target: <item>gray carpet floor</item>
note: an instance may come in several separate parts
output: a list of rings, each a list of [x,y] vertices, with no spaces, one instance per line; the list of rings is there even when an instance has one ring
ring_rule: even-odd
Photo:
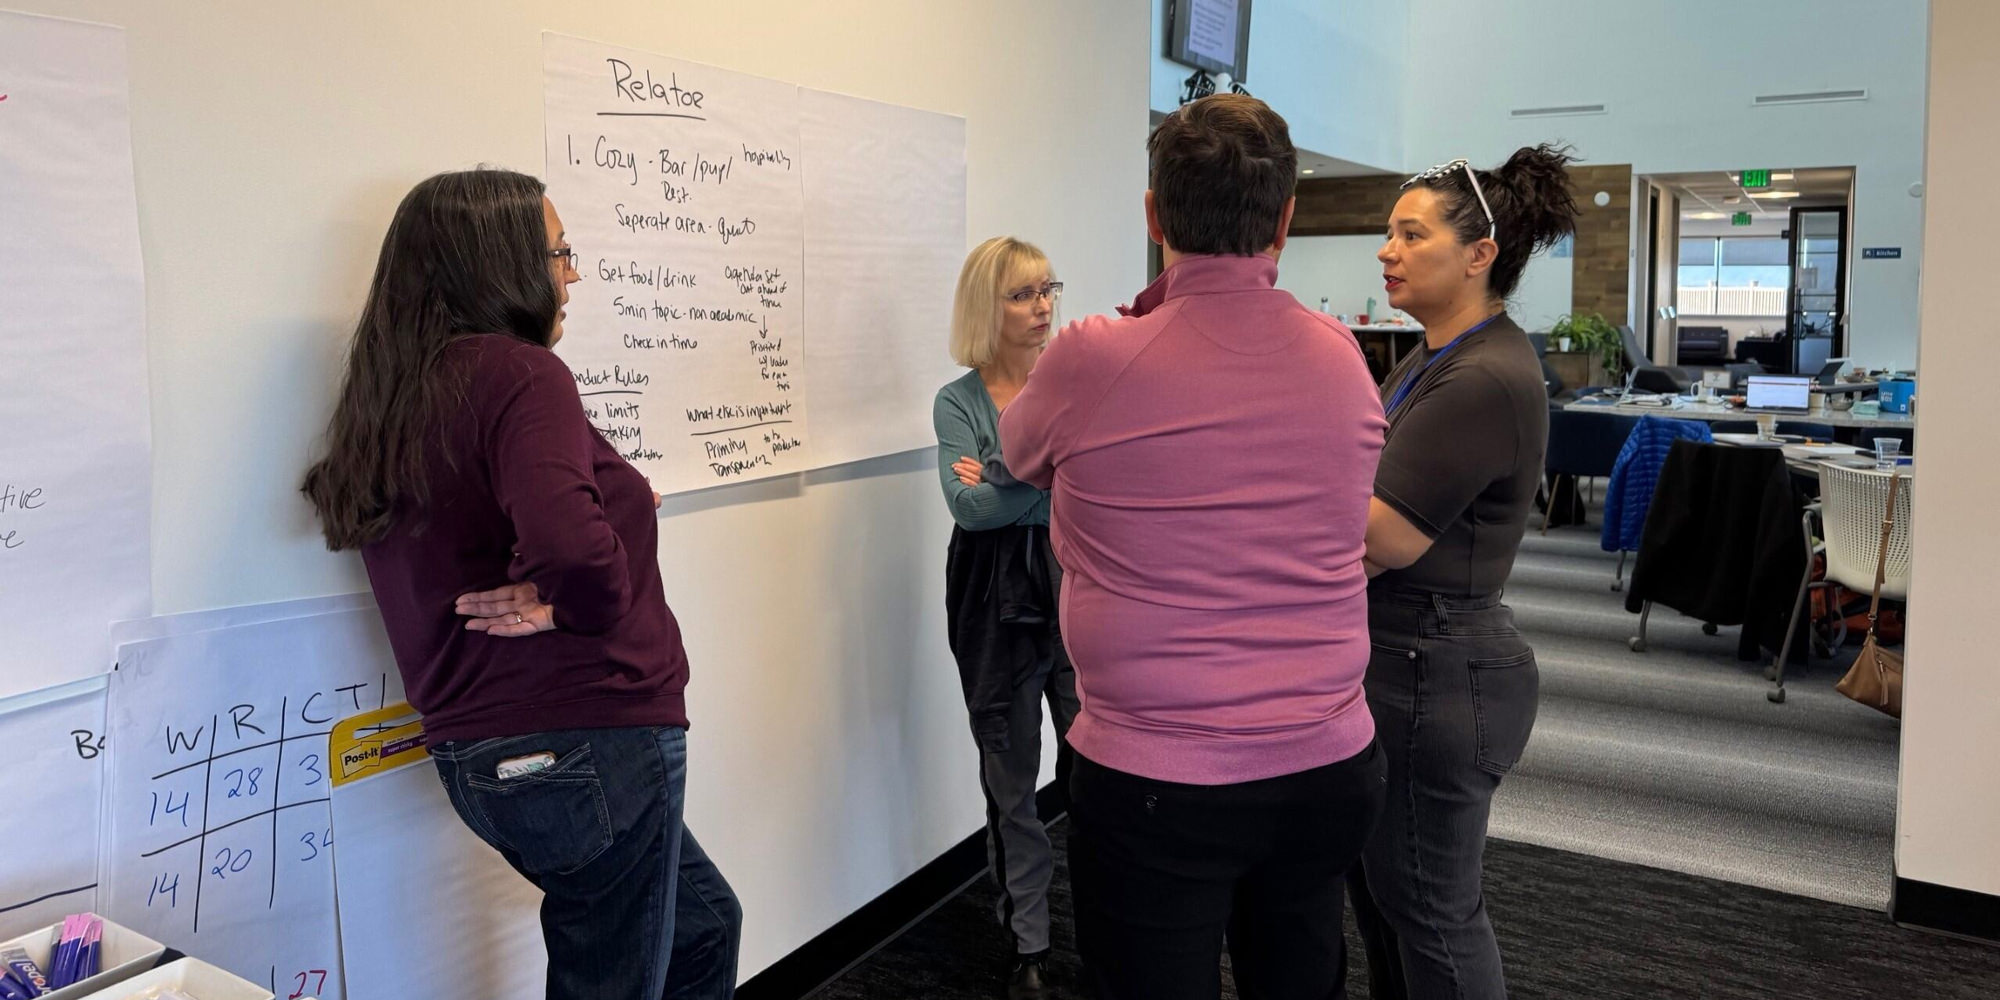
[[[1599,550],[1594,509],[1589,524],[1528,534],[1505,595],[1536,652],[1542,680],[1540,712],[1531,744],[1494,801],[1486,890],[1515,997],[1653,998],[1989,998],[2000,996],[2000,949],[1896,929],[1884,916],[1892,875],[1898,724],[1833,691],[1853,652],[1791,671],[1786,704],[1767,702],[1763,663],[1736,660],[1736,629],[1705,635],[1699,622],[1656,608],[1643,654],[1626,647],[1639,622],[1610,588],[1618,558]],[[983,878],[816,995],[823,1000],[996,997],[1010,948],[991,920],[993,889]],[[1084,997],[1071,929],[1066,859],[1058,836],[1053,971],[1059,997]],[[1350,928],[1350,996],[1366,997],[1366,970]]]
[[[1650,619],[1648,651],[1637,654],[1626,647],[1639,618],[1623,609],[1624,594],[1610,591],[1618,557],[1598,549],[1595,509],[1588,525],[1529,532],[1504,596],[1536,653],[1542,681],[1540,712],[1529,748],[1495,799],[1491,836],[1881,910],[1886,906],[1892,875],[1898,724],[1832,690],[1854,652],[1788,672],[1788,699],[1782,706],[1765,700],[1764,664],[1736,660],[1736,629],[1705,636],[1699,622],[1658,607]]]
[[[2000,995],[2000,948],[1897,928],[1880,913],[1766,889],[1512,842],[1490,842],[1486,864],[1488,905],[1505,958],[1510,997],[1606,1000],[1807,998],[1815,1000],[1989,1000]],[[996,889],[983,877],[873,955],[813,995],[815,1000],[996,1000],[1004,996],[1004,969],[1012,948],[993,918]],[[1052,913],[1054,950],[1051,965],[1054,1000],[1089,998],[1075,950],[1064,828],[1058,824]],[[1350,923],[1348,996],[1368,997],[1366,963]],[[1239,997],[1226,977],[1220,1000]]]

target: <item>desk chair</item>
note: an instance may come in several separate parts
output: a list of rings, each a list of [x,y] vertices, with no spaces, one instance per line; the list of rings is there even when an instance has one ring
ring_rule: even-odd
[[[1683,393],[1693,381],[1685,369],[1654,364],[1644,351],[1631,325],[1621,324],[1618,328],[1624,353],[1626,368],[1634,377],[1633,386],[1646,392]]]
[[[1600,534],[1600,549],[1620,552],[1620,564],[1611,590],[1622,590],[1626,554],[1640,549],[1655,490],[1674,441],[1684,439],[1707,443],[1713,440],[1709,427],[1700,421],[1648,416],[1641,417],[1630,429],[1614,460],[1605,496],[1604,519]]]
[[[1873,592],[1882,527],[1892,473],[1821,463],[1822,500],[1808,506],[1802,518],[1807,567],[1794,602],[1785,643],[1767,676],[1776,686],[1767,696],[1774,702],[1784,702],[1784,670],[1800,615],[1811,590],[1840,586],[1859,592]],[[1913,479],[1907,476],[1898,493],[1887,558],[1883,563],[1883,598],[1896,601],[1907,601],[1911,570],[1910,550]],[[1826,559],[1825,580],[1811,580],[1812,557],[1823,551]],[[1825,542],[1813,545],[1815,519]],[[1844,618],[1842,631],[1831,645],[1837,649],[1845,636]]]
[[[1797,529],[1804,502],[1792,480],[1784,457],[1777,448],[1738,448],[1675,440],[1660,473],[1625,603],[1628,611],[1639,613],[1639,633],[1628,642],[1634,653],[1647,651],[1647,625],[1654,604],[1663,604],[1703,623],[1702,632],[1715,635],[1719,625],[1740,625],[1736,655],[1742,660],[1762,660],[1766,649],[1781,650],[1786,638],[1781,631],[1794,626],[1793,603],[1783,597],[1803,570],[1793,559],[1809,567]]]
[[[1640,418],[1623,414],[1572,411],[1552,408],[1549,415],[1549,433],[1545,461],[1545,494],[1548,500],[1540,533],[1546,535],[1557,500],[1559,482],[1569,478],[1573,492],[1578,477],[1607,477],[1611,475],[1621,450]],[[1621,590],[1625,555],[1621,551],[1618,579],[1611,589]]]

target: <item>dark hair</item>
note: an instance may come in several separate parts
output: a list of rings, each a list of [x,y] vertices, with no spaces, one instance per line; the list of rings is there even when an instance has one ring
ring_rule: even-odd
[[[1520,148],[1497,170],[1479,172],[1479,183],[1493,214],[1492,226],[1499,253],[1488,273],[1489,287],[1494,296],[1504,300],[1515,292],[1530,256],[1549,249],[1574,232],[1578,212],[1566,166],[1575,160],[1570,147],[1547,144]],[[1462,244],[1486,238],[1490,225],[1463,168],[1422,174],[1411,186],[1428,188],[1439,193],[1443,217]]]
[[[1182,253],[1252,255],[1276,243],[1285,204],[1292,197],[1296,186],[1297,155],[1285,120],[1259,99],[1247,95],[1217,94],[1187,104],[1167,116],[1149,137],[1149,183],[1158,220],[1170,248]]]
[[[442,411],[463,392],[463,384],[439,363],[448,344],[467,333],[501,333],[547,347],[559,305],[559,290],[549,260],[542,200],[545,185],[531,176],[503,170],[479,169],[439,174],[417,184],[398,206],[387,232],[352,345],[346,372],[325,438],[325,455],[306,472],[302,489],[316,509],[329,550],[353,549],[386,535],[402,502],[426,503],[425,452],[435,441]]]

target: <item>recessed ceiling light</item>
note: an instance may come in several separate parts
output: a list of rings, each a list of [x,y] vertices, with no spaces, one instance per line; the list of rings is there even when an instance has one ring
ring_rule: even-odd
[[[1300,170],[1303,175],[1311,175],[1315,173],[1314,169],[1308,168]]]
[[[1777,172],[1772,174],[1773,181],[1790,181],[1795,179],[1794,173],[1790,172]]]
[[[1761,191],[1750,193],[1750,197],[1758,199],[1781,200],[1801,197],[1801,193],[1797,191]]]
[[[1710,211],[1700,211],[1687,214],[1685,218],[1692,220],[1719,220],[1728,217],[1725,213]]]

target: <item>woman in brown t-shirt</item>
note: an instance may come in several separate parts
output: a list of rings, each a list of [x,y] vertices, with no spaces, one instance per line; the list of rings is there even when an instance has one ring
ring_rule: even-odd
[[[1390,373],[1381,390],[1390,426],[1376,477],[1367,530],[1371,657],[1364,687],[1389,764],[1387,806],[1351,882],[1368,956],[1374,997],[1504,998],[1500,954],[1482,901],[1481,866],[1491,796],[1526,744],[1536,713],[1537,676],[1534,658],[1500,599],[1533,503],[1547,436],[1546,394],[1534,350],[1504,309],[1530,257],[1572,234],[1577,211],[1568,186],[1566,151],[1542,146],[1521,149],[1496,171],[1476,171],[1462,159],[1435,167],[1406,182],[1379,253],[1389,303],[1423,322],[1426,343]]]

